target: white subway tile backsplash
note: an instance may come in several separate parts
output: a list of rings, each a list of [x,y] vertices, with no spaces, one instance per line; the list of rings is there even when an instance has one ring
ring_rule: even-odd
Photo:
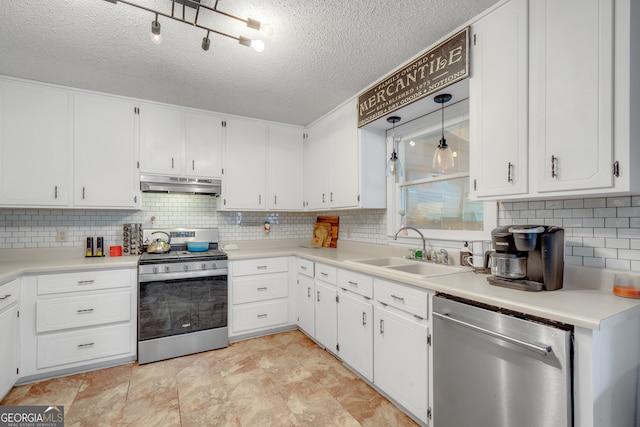
[[[543,209],[540,201],[509,203],[499,203],[499,225],[520,224],[539,224],[559,226],[565,228],[565,262],[570,264],[640,271],[640,196],[624,196],[620,197],[561,200],[545,200]]]

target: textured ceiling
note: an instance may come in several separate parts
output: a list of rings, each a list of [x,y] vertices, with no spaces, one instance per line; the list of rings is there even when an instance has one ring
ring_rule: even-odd
[[[210,51],[200,49],[205,30],[160,17],[163,40],[160,45],[151,44],[149,33],[154,14],[121,3],[115,4],[102,0],[0,0],[0,74],[219,112],[300,125],[307,125],[372,84],[498,1],[492,0],[219,0],[219,9],[241,17],[249,17],[273,24],[275,34],[268,38],[229,18],[201,13],[200,23],[231,34],[263,39],[266,47],[262,53],[240,45],[234,40],[212,34]],[[171,0],[131,0],[141,5],[170,13]],[[211,6],[215,0],[202,0],[203,4]]]

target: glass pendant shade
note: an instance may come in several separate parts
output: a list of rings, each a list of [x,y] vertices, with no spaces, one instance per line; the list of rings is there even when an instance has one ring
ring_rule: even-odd
[[[403,177],[403,168],[401,163],[397,156],[395,149],[392,153],[390,158],[387,163],[386,170],[386,176],[396,176]]]
[[[453,153],[450,147],[446,143],[446,139],[443,137],[435,151],[432,164],[432,168],[440,173],[444,173],[449,171],[453,169],[455,165]]]

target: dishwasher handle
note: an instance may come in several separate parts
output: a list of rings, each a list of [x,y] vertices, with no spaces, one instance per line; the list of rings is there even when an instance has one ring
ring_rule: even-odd
[[[552,346],[538,345],[521,340],[487,329],[451,317],[447,314],[443,314],[434,312],[432,314],[437,317],[446,320],[482,333],[508,342],[522,347],[539,354],[542,356],[546,356],[552,352]]]

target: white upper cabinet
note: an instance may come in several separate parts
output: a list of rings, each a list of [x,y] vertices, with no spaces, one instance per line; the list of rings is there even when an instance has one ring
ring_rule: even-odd
[[[542,192],[609,188],[613,186],[613,114],[614,82],[613,78],[614,50],[614,0],[537,0],[531,2],[530,22],[531,26],[531,124],[532,163],[537,175],[537,191]]]
[[[304,167],[304,197],[306,209],[311,210],[354,208],[386,208],[385,153],[384,135],[371,130],[357,129],[357,100],[353,99],[319,120],[307,129],[308,136],[305,142]]]
[[[266,206],[266,173],[267,127],[263,122],[245,119],[230,118],[226,120],[225,158],[223,192],[223,209],[234,209],[263,210]]]
[[[471,30],[471,43],[472,47],[471,64],[472,74],[469,80],[470,100],[471,153],[470,174],[473,196],[477,198],[522,194],[528,191],[528,56],[528,0],[512,0],[472,25]]]
[[[218,116],[206,113],[186,111],[185,175],[201,178],[214,178],[222,176],[222,119]]]
[[[132,208],[139,205],[135,149],[136,122],[133,101],[88,94],[74,94],[74,206],[95,206]]]
[[[151,104],[140,104],[140,173],[147,173],[169,175],[182,175],[184,171],[184,165],[185,115],[184,110],[176,108]]]
[[[71,131],[72,127],[71,106],[71,95],[68,91],[44,85],[2,80],[0,84],[0,204],[18,206],[68,206],[71,200],[72,148]]]
[[[267,209],[272,210],[301,210],[303,197],[303,133],[301,128],[292,126],[280,125],[268,125],[267,170]]]

